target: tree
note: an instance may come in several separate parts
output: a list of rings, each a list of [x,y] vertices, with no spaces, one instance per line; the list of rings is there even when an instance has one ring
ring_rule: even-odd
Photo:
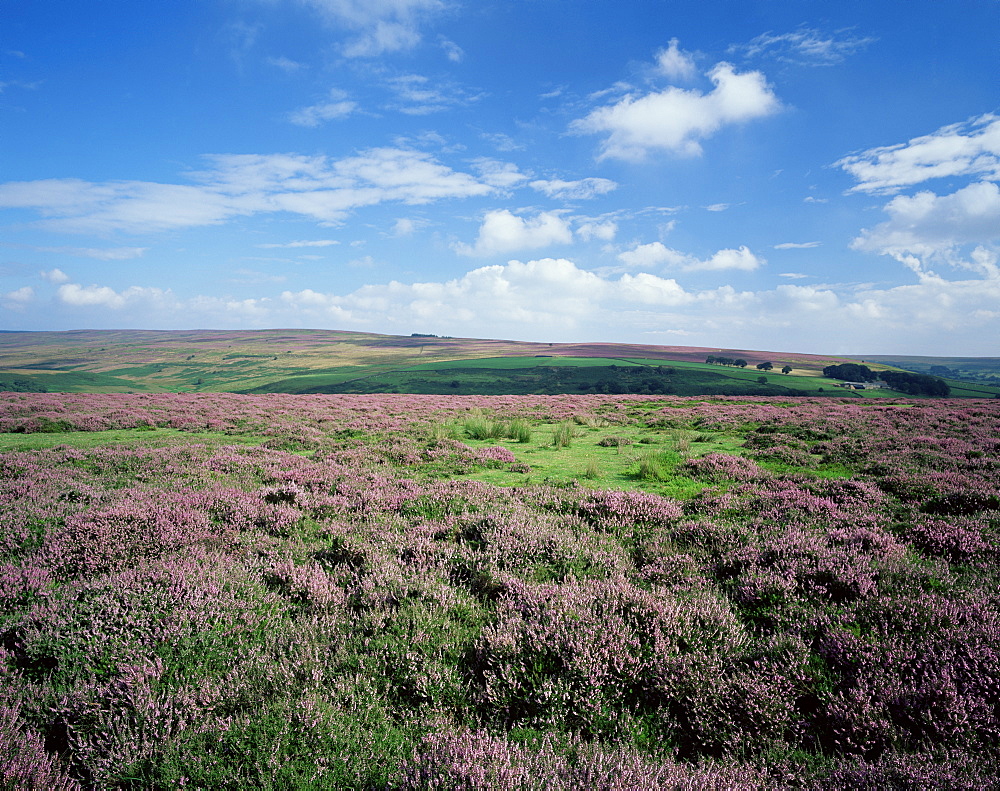
[[[713,364],[717,361],[716,360],[715,356],[711,355],[709,355],[708,357],[707,355],[705,362],[708,364]]]
[[[756,365],[756,369],[764,371],[769,371],[773,368],[773,364],[770,362],[763,362]]]
[[[948,397],[951,389],[943,379],[929,375],[904,372],[885,371],[881,373],[883,379],[892,389],[912,395],[924,395],[938,397]]]
[[[827,366],[823,368],[823,374],[825,377],[838,379],[849,381],[862,382],[875,381],[877,375],[866,366],[852,363],[846,363],[844,364]]]
[[[767,378],[763,376],[761,376],[756,379],[759,384],[766,385],[768,382]]]
[[[747,361],[741,358],[739,358],[734,360],[733,365],[742,369],[748,365]]]
[[[781,372],[786,375],[790,373],[793,369],[791,366],[786,364],[786,365],[782,367]]]

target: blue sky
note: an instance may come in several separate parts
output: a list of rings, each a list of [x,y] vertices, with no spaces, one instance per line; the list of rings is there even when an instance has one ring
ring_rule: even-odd
[[[993,0],[691,2],[576,0],[101,0],[35,0],[6,7],[0,27],[0,329],[305,327],[548,341],[611,341],[828,353],[1000,355],[1000,2]]]

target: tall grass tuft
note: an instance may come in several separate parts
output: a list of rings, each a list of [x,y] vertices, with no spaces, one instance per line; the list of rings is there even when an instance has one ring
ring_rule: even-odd
[[[557,448],[569,447],[576,432],[573,423],[568,421],[564,421],[557,426],[553,433],[553,440],[552,445]]]
[[[515,440],[520,443],[531,443],[533,434],[530,424],[525,419],[515,419],[508,425],[506,437]]]
[[[583,473],[583,477],[588,480],[599,480],[602,476],[602,472],[599,465],[596,460],[592,458],[588,462],[586,467]]]
[[[435,422],[428,427],[428,437],[433,441],[441,441],[453,437],[454,433],[454,427],[449,424],[442,422]]]
[[[639,456],[635,477],[641,480],[664,482],[674,477],[673,470],[679,460],[678,454],[669,451],[648,451]]]
[[[691,440],[687,433],[682,429],[675,429],[669,431],[667,434],[669,445],[672,449],[682,456],[687,458],[690,454],[691,448]]]

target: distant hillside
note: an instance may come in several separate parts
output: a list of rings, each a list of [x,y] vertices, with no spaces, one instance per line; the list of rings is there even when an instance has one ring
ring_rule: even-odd
[[[278,329],[229,331],[221,330],[146,331],[128,330],[0,333],[0,389],[63,392],[523,392],[661,392],[681,394],[829,394],[832,383],[820,375],[823,367],[852,358],[757,350],[611,343],[538,343],[503,340],[437,337],[429,335],[396,336],[347,331]],[[704,364],[709,356],[746,360],[746,368]],[[663,363],[675,363],[669,376],[658,370]],[[604,370],[556,371],[551,368],[599,368]],[[756,364],[772,362],[772,371],[758,371]],[[1000,390],[994,387],[981,392],[987,398]],[[470,369],[468,361],[484,361]],[[779,373],[787,365],[792,375]]]
[[[932,375],[963,382],[995,387],[1000,386],[1000,357],[942,357],[920,356],[890,356],[874,355],[863,358],[870,362],[874,362],[913,372]]]

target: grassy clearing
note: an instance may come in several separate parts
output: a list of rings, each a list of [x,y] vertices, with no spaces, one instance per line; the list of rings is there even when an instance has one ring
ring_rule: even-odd
[[[678,450],[679,445],[692,457],[709,453],[739,453],[741,437],[721,434],[708,436],[696,431],[684,432],[674,429],[666,431],[638,427],[582,426],[575,423],[539,423],[533,427],[533,442],[520,443],[510,439],[462,440],[474,448],[502,445],[512,451],[519,462],[530,467],[529,473],[514,473],[504,469],[479,470],[468,477],[501,486],[521,486],[542,483],[568,485],[576,482],[592,488],[641,489],[670,496],[689,497],[706,487],[696,481],[674,474],[675,467],[687,457]],[[643,473],[643,459],[651,456],[658,458],[659,472],[654,477]]]

